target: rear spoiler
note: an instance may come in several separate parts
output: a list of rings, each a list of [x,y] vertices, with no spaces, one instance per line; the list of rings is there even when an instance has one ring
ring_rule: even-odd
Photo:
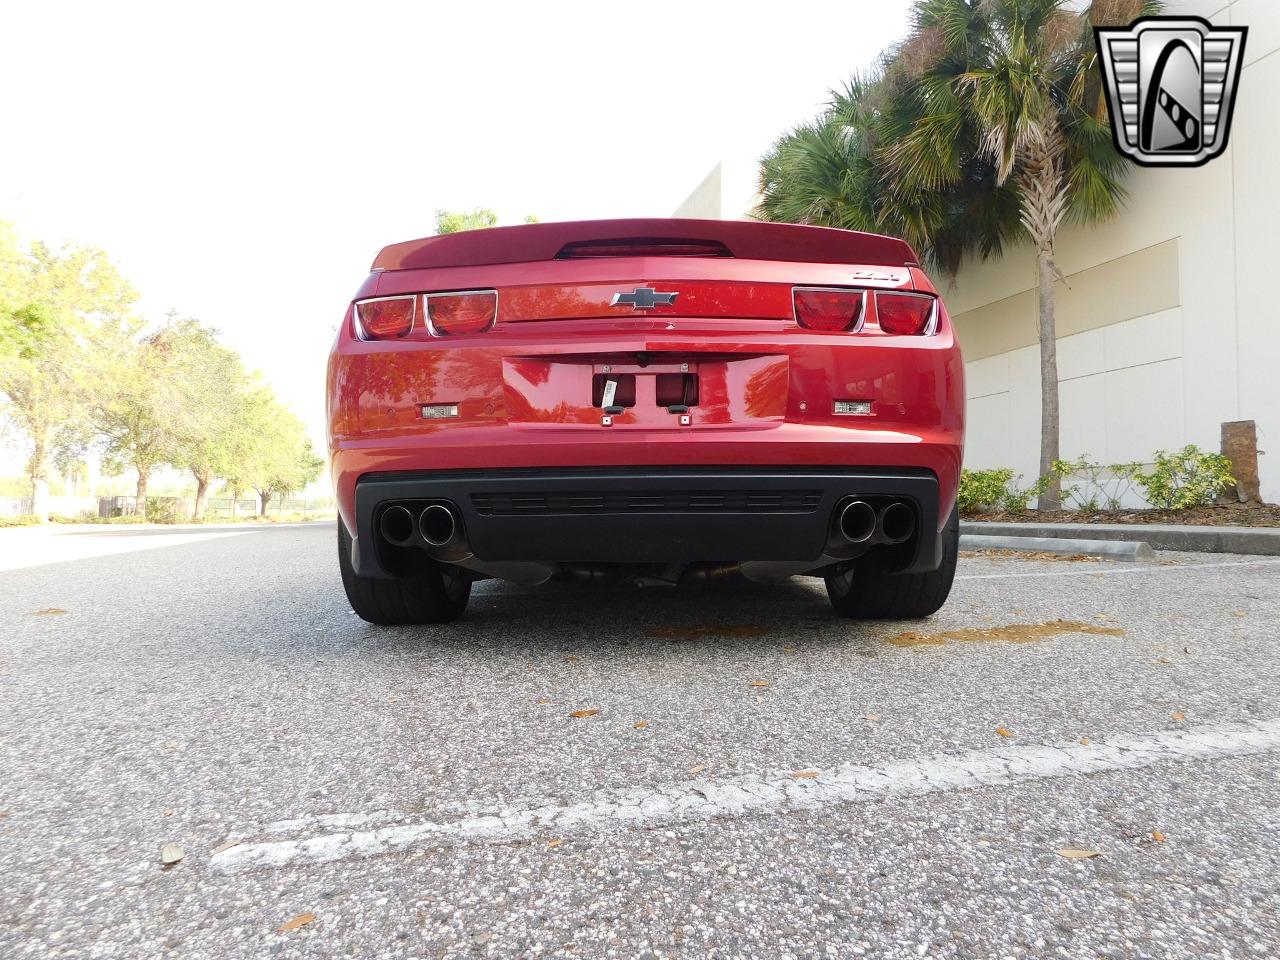
[[[630,219],[531,224],[460,232],[398,243],[385,247],[374,260],[373,271],[489,265],[608,255],[622,256],[701,255],[790,262],[895,266],[919,266],[915,252],[905,241],[878,235],[830,228],[762,222],[677,219]]]

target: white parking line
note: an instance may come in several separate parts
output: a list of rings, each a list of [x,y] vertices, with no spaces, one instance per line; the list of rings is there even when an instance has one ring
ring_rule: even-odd
[[[721,818],[780,813],[988,786],[997,786],[1103,772],[1143,768],[1162,763],[1266,753],[1280,750],[1280,719],[1244,724],[1231,724],[1124,737],[1088,744],[1004,746],[998,749],[894,762],[875,767],[851,764],[806,773],[803,779],[790,774],[686,781],[655,788],[601,791],[584,801],[565,804],[512,804],[494,814],[464,816],[454,820],[408,821],[368,830],[345,830],[292,839],[241,843],[213,854],[210,865],[223,872],[308,863],[320,863],[457,844],[500,843],[632,827],[648,827]],[[311,818],[299,818],[298,826],[321,825]],[[343,822],[343,814],[325,818],[334,825]],[[353,815],[352,823],[371,815]]]
[[[1280,558],[1268,558],[1256,560],[1201,563],[1138,567],[1107,566],[1105,570],[1089,569],[1031,572],[957,575],[956,580],[1010,579],[1016,578],[1088,576],[1104,574],[1108,576],[1122,574],[1133,574],[1167,572],[1182,572],[1209,569],[1274,565],[1280,564]]]

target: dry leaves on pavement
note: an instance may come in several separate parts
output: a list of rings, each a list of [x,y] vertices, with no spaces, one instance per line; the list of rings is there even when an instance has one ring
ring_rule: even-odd
[[[161,853],[162,864],[167,867],[175,864],[181,861],[185,856],[185,852],[182,847],[174,843],[164,844]]]
[[[1178,710],[1180,711],[1174,711],[1171,715],[1172,720],[1181,722],[1185,720],[1185,712]]]
[[[1157,843],[1164,843],[1167,836],[1158,830],[1152,830],[1151,835],[1152,839]]]
[[[311,923],[317,919],[317,915],[313,913],[303,913],[282,924],[278,929],[278,932],[290,932]]]
[[[641,720],[633,724],[633,728],[639,730],[647,729],[649,725],[647,721]]]
[[[1012,731],[1002,726],[995,727],[995,732],[1000,736],[1006,738],[1012,737],[1014,735]]]
[[[754,688],[765,688],[770,686],[770,682],[765,680],[755,680],[750,683],[750,686]]]
[[[1084,849],[1067,848],[1056,851],[1058,855],[1068,859],[1090,859],[1101,855],[1100,851]]]
[[[572,718],[586,718],[598,715],[601,711],[597,708],[590,708],[588,709],[583,709],[572,712],[568,715]]]
[[[34,611],[32,615],[37,616],[59,615],[68,613],[66,609],[61,608],[52,607]]]
[[[816,779],[819,775],[819,771],[815,770],[803,770],[792,772],[793,779]]]

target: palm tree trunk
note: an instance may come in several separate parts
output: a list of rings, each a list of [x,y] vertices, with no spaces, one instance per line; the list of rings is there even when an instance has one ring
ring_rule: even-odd
[[[1044,488],[1038,498],[1038,510],[1060,510],[1061,479],[1054,469],[1054,463],[1060,459],[1059,390],[1056,348],[1055,281],[1056,271],[1051,249],[1041,249],[1038,255],[1038,297],[1041,397],[1041,427],[1039,476],[1046,479]]]
[[[1054,462],[1060,459],[1059,432],[1059,389],[1057,367],[1054,281],[1057,273],[1054,258],[1056,231],[1066,213],[1067,199],[1064,181],[1060,173],[1059,157],[1063,146],[1061,134],[1052,128],[1041,144],[1030,152],[1021,175],[1021,220],[1037,249],[1038,289],[1037,299],[1041,364],[1041,432],[1039,478],[1044,487],[1038,498],[1037,507],[1042,510],[1058,510],[1061,502],[1061,481],[1054,470]]]

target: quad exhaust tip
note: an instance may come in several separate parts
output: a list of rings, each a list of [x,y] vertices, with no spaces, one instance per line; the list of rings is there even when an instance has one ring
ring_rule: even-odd
[[[442,547],[450,543],[454,538],[457,531],[457,524],[453,512],[446,506],[439,504],[431,504],[425,508],[419,518],[419,530],[424,540],[433,547]]]
[[[916,526],[914,511],[903,502],[895,502],[886,507],[881,514],[879,520],[880,531],[885,541],[891,544],[903,543],[913,535]]]
[[[856,500],[847,504],[839,514],[838,525],[840,532],[850,543],[866,543],[873,535],[876,528],[876,512],[866,501]]]
[[[414,518],[411,512],[403,506],[394,505],[384,509],[379,522],[379,529],[383,538],[389,542],[398,546],[408,545],[414,539],[415,529]]]

